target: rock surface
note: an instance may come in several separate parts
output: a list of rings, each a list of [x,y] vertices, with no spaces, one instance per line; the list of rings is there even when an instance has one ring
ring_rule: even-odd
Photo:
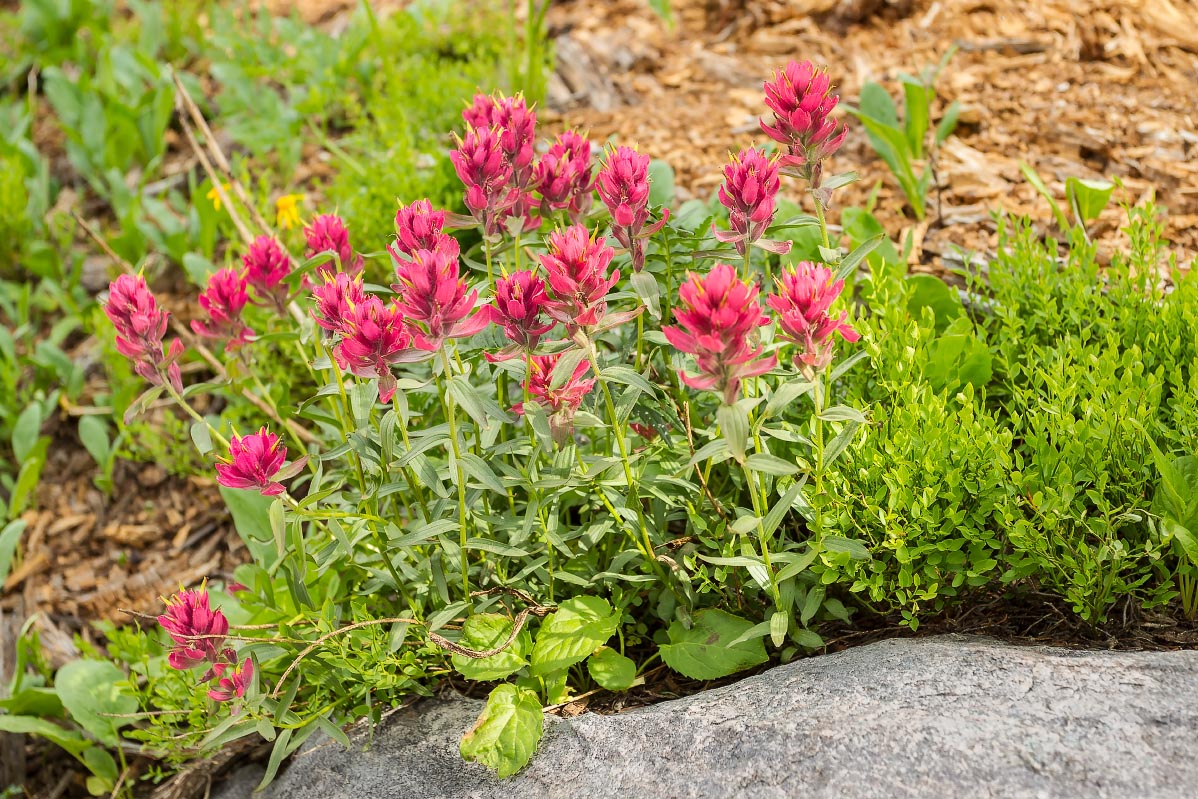
[[[473,722],[483,703],[469,700],[427,701],[381,724],[368,751],[347,751],[326,739],[303,749],[260,799],[346,799],[428,797],[491,799],[615,797],[659,798],[792,797],[835,799],[925,797],[1028,799],[1198,797],[1198,651],[1147,653],[1082,651],[1006,645],[982,638],[947,637],[890,640],[786,665],[728,686],[614,716],[587,714],[571,719],[549,719],[540,749],[523,773],[501,783],[480,766],[460,760],[457,739]],[[218,799],[248,799],[262,771],[246,767],[213,794]]]

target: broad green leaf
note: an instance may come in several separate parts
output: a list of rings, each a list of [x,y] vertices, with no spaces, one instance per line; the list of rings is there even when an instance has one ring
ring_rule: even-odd
[[[954,319],[962,315],[964,311],[959,295],[941,280],[933,275],[917,274],[907,278],[906,282],[910,292],[908,298],[908,311],[915,320],[920,319],[923,308],[930,308],[935,316],[936,333],[942,333]]]
[[[648,168],[648,176],[650,183],[650,192],[649,199],[651,204],[655,206],[669,206],[673,204],[675,193],[675,174],[673,168],[665,161],[658,159],[652,159]]]
[[[846,553],[856,560],[864,560],[870,558],[869,550],[864,543],[858,540],[836,535],[824,537],[821,542],[825,550],[836,553]]]
[[[688,630],[681,622],[675,621],[668,630],[669,644],[662,645],[659,651],[664,662],[673,670],[692,679],[707,680],[717,679],[766,662],[767,657],[762,640],[756,638],[731,645],[737,638],[754,627],[751,622],[718,609],[710,608],[695,613],[693,626]]]
[[[564,602],[544,620],[537,634],[531,657],[531,673],[535,676],[540,676],[561,670],[581,661],[603,644],[615,633],[619,622],[619,616],[605,599],[591,596],[579,596]]]
[[[770,619],[770,632],[771,640],[775,647],[781,647],[785,641],[786,634],[789,628],[790,619],[790,615],[784,611],[778,610],[773,613]]]
[[[80,419],[78,430],[80,439],[89,453],[99,466],[104,466],[109,457],[110,449],[107,424],[102,417],[87,414]]]
[[[108,661],[79,659],[68,663],[58,670],[55,680],[55,687],[66,710],[77,723],[98,740],[109,746],[115,746],[119,743],[118,729],[131,723],[132,719],[112,717],[131,714],[137,711],[138,703],[125,686],[126,676],[116,665]]]
[[[795,463],[768,453],[755,453],[747,457],[746,464],[753,471],[775,476],[786,476],[796,473],[799,469]]]
[[[637,683],[636,666],[634,661],[609,647],[602,647],[589,658],[587,662],[588,670],[592,678],[603,688],[610,691],[625,691]]]
[[[75,730],[69,730],[47,720],[30,716],[0,714],[0,731],[17,734],[37,735],[50,741],[74,756],[79,756],[85,750],[95,745]]]
[[[502,680],[527,665],[527,656],[532,647],[532,638],[526,627],[517,636],[510,646],[502,652],[487,658],[478,659],[456,654],[452,656],[453,666],[467,679],[479,681]],[[498,647],[508,639],[513,627],[513,620],[503,615],[486,613],[470,616],[463,625],[462,636],[459,642],[463,647],[477,651],[488,651]]]
[[[42,410],[40,404],[32,403],[23,410],[18,417],[13,427],[11,437],[11,443],[17,463],[23,463],[29,455],[38,439],[42,422]]]
[[[732,457],[739,463],[745,462],[747,446],[749,435],[749,420],[747,412],[741,403],[731,405],[721,404],[717,410],[717,422],[720,427],[723,438]]]
[[[520,686],[505,684],[494,689],[488,698],[486,706],[472,729],[465,733],[460,744],[460,753],[465,760],[481,763],[495,770],[501,779],[516,773],[529,762],[542,736],[544,720],[541,704],[535,692]]]
[[[15,519],[6,524],[0,534],[0,586],[4,583],[8,576],[14,556],[22,535],[28,523],[21,519]]]
[[[954,100],[947,108],[943,117],[937,127],[935,137],[937,145],[942,144],[953,133],[956,128],[961,108],[960,101]]]
[[[1084,224],[1098,217],[1107,205],[1114,189],[1114,183],[1103,180],[1096,181],[1071,177],[1066,179],[1066,197],[1074,213],[1076,219],[1080,224]]]

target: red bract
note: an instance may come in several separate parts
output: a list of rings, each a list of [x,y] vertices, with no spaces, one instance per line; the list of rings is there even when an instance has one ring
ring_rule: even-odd
[[[379,379],[378,387],[379,397],[382,402],[390,402],[398,383],[391,371],[392,365],[417,360],[424,355],[415,353],[409,348],[413,338],[404,320],[404,314],[396,304],[386,305],[377,296],[369,295],[359,304],[352,306],[344,321],[341,340],[334,350],[334,356],[341,367],[360,377],[375,377]]]
[[[345,333],[347,321],[356,306],[360,305],[367,299],[363,288],[361,276],[352,277],[344,272],[326,277],[324,282],[314,288],[313,295],[316,305],[311,313],[318,326],[335,334]]]
[[[167,632],[176,645],[168,655],[168,663],[174,669],[185,670],[206,662],[215,664],[220,656],[221,648],[229,627],[227,619],[219,609],[211,609],[208,592],[202,587],[193,591],[182,591],[166,601],[167,609],[165,614],[158,616],[158,622]]]
[[[354,275],[363,272],[364,264],[362,256],[355,253],[349,241],[348,229],[341,218],[333,214],[316,216],[304,230],[307,246],[306,257],[310,259],[319,254],[330,251],[337,255],[340,265],[340,270]],[[323,277],[338,271],[337,262],[329,262],[316,267],[317,273]]]
[[[541,213],[546,216],[556,211],[568,210],[571,221],[577,223],[584,217],[591,207],[595,180],[592,176],[590,141],[573,131],[566,131],[559,135],[536,165],[534,182],[542,198]]]
[[[557,444],[562,445],[568,441],[572,433],[574,416],[586,395],[593,389],[596,380],[583,378],[591,365],[585,359],[579,362],[569,377],[559,387],[553,388],[552,374],[563,353],[542,356],[534,356],[529,359],[530,371],[526,379],[529,395],[545,408],[549,415],[551,434]],[[512,409],[515,413],[523,415],[525,411],[524,403],[517,403]]]
[[[223,663],[215,664],[214,669],[214,675],[217,680],[217,687],[208,690],[208,698],[220,702],[230,701],[234,698],[243,698],[252,682],[254,674],[254,667],[251,659],[247,657],[240,666]]]
[[[480,94],[475,96],[472,106],[464,111],[462,116],[469,126],[476,129],[485,128],[496,129],[505,161],[512,171],[511,182],[513,187],[523,190],[528,188],[532,175],[536,124],[536,113],[530,109],[522,96],[508,97],[494,97]]]
[[[443,251],[456,257],[460,251],[458,241],[444,232],[446,212],[441,210],[434,210],[429,200],[422,199],[405,206],[401,205],[396,214],[395,221],[397,239],[393,244],[388,246],[388,250],[397,261],[401,259],[400,253],[410,255],[421,249]]]
[[[483,227],[484,235],[491,236],[499,234],[503,228],[503,222],[521,198],[521,192],[510,185],[513,171],[505,156],[496,130],[471,126],[457,148],[449,154],[457,175],[466,188],[465,203],[474,219]]]
[[[164,355],[162,339],[167,330],[169,313],[159,306],[143,278],[124,274],[110,283],[108,300],[104,304],[105,313],[116,329],[116,346],[119,352],[133,361],[134,371],[154,385],[163,385],[167,380],[176,392],[182,392],[181,375],[177,360],[184,350],[182,341],[174,339]]]
[[[521,271],[496,280],[496,293],[493,305],[486,306],[483,311],[489,320],[503,327],[505,335],[514,345],[496,354],[486,353],[487,359],[493,362],[510,359],[520,352],[529,352],[537,347],[541,336],[552,328],[554,324],[545,322],[542,315],[549,299],[543,279],[532,271]]]
[[[199,295],[199,303],[209,317],[209,321],[193,320],[191,326],[194,332],[204,338],[226,341],[225,351],[233,350],[245,344],[255,333],[239,318],[248,300],[247,282],[244,277],[233,270],[225,268],[210,276],[205,291]]]
[[[290,258],[280,243],[274,238],[267,236],[259,236],[251,244],[248,251],[242,258],[245,271],[245,278],[247,283],[257,296],[259,303],[269,300],[282,312],[285,308],[288,294],[287,287],[284,282],[291,270]]]
[[[399,294],[395,305],[407,318],[409,325],[419,323],[423,329],[413,326],[413,343],[417,348],[430,352],[436,351],[446,339],[472,336],[486,326],[489,320],[487,314],[474,311],[479,292],[471,290],[460,276],[458,258],[444,252],[418,250],[411,261],[397,261],[396,268],[398,282],[391,287]]]
[[[737,401],[741,380],[769,372],[778,363],[774,355],[758,361],[762,348],[753,346],[748,338],[755,328],[769,323],[758,302],[759,287],[739,279],[733,266],[717,263],[706,277],[691,273],[678,292],[682,305],[674,310],[681,327],[667,326],[661,330],[669,342],[678,349],[694,356],[700,374],[692,377],[680,371],[682,381],[693,388],[721,392],[724,404],[731,405]]]
[[[819,187],[823,160],[837,150],[848,132],[842,125],[837,131],[837,123],[829,117],[838,102],[838,96],[831,93],[830,80],[825,72],[817,68],[809,61],[797,62],[791,61],[782,69],[776,72],[773,80],[764,84],[766,105],[775,114],[772,126],[761,119],[761,128],[769,136],[788,148],[788,153],[780,160],[783,165],[797,168],[800,175],[811,183],[813,189]]]
[[[652,226],[645,227],[649,217],[649,200],[650,184],[648,176],[649,157],[638,153],[630,147],[622,146],[612,151],[598,174],[596,187],[601,198],[611,214],[612,233],[616,240],[630,251],[634,271],[639,271],[643,268],[645,257],[645,239],[660,230],[669,217],[668,209],[663,210],[663,218]]]
[[[785,270],[777,286],[777,293],[767,299],[769,306],[777,312],[784,337],[798,345],[801,349],[797,357],[800,362],[816,371],[823,369],[831,362],[833,355],[833,334],[838,333],[845,341],[854,342],[861,337],[846,321],[848,312],[842,312],[838,318],[833,318],[827,311],[842,292],[844,280],[833,280],[831,269],[811,262],[800,262],[793,268]]]
[[[753,147],[740,152],[724,169],[725,180],[719,190],[719,200],[729,211],[730,231],[712,230],[719,241],[734,243],[737,252],[743,256],[750,244],[759,240],[774,217],[776,197],[780,187],[779,168],[776,162],[766,157]],[[790,242],[760,242],[770,251],[782,253],[789,251]]]
[[[234,434],[230,439],[230,449],[228,461],[222,461],[215,464],[219,485],[237,489],[255,489],[265,496],[279,495],[286,489],[275,479],[291,475],[283,473],[287,450],[276,435],[268,432],[264,426],[259,432],[240,438]],[[299,471],[293,466],[288,472]]]
[[[614,255],[614,250],[606,246],[604,237],[592,239],[584,225],[576,225],[551,234],[547,242],[549,253],[539,256],[554,296],[545,306],[545,311],[552,319],[565,323],[570,330],[598,326],[606,314],[607,306],[605,298],[608,292],[619,280],[620,272],[616,269],[609,278],[606,271]]]

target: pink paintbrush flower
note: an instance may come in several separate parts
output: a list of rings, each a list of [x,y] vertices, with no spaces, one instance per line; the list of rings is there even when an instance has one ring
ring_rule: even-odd
[[[196,320],[191,321],[192,330],[201,337],[226,342],[225,351],[231,351],[247,343],[254,333],[241,319],[241,314],[249,299],[247,282],[244,277],[233,270],[227,268],[210,275],[205,291],[199,295],[198,303],[208,316],[208,321]]]
[[[176,392],[182,392],[181,372],[177,361],[185,349],[180,340],[174,338],[164,355],[163,341],[168,325],[169,313],[160,307],[142,276],[122,275],[110,283],[108,298],[104,305],[104,311],[116,330],[116,346],[119,352],[133,361],[134,371],[155,386],[168,382]]]
[[[553,387],[552,373],[563,354],[535,356],[529,359],[530,371],[526,378],[529,396],[548,411],[552,437],[559,446],[568,442],[573,430],[573,419],[583,400],[595,385],[595,379],[583,379],[591,365],[585,359],[579,362],[570,376],[558,387]],[[511,410],[522,416],[525,411],[524,403],[517,403]]]
[[[638,153],[630,147],[620,146],[610,153],[605,163],[599,172],[596,185],[599,195],[611,214],[611,224],[613,237],[630,252],[634,271],[638,272],[643,268],[645,259],[645,239],[658,231],[669,218],[669,210],[665,209],[661,220],[648,227],[650,182],[648,177],[649,157]]]
[[[561,133],[537,163],[535,169],[535,185],[542,198],[541,213],[545,217],[557,211],[567,210],[572,223],[579,223],[591,208],[595,179],[592,175],[591,154],[591,143],[585,138],[572,130]]]
[[[398,293],[396,307],[405,317],[412,330],[414,347],[429,352],[437,351],[446,339],[472,336],[488,325],[488,314],[474,311],[479,292],[470,289],[460,275],[458,258],[445,252],[418,250],[410,260],[396,261],[396,271],[398,282],[391,287]]]
[[[741,380],[769,372],[778,363],[774,355],[757,361],[764,348],[750,344],[750,334],[758,327],[769,323],[758,302],[759,287],[738,278],[734,267],[718,262],[705,277],[691,272],[679,290],[680,306],[674,310],[680,326],[667,326],[661,330],[669,342],[678,349],[694,356],[699,374],[692,377],[681,371],[681,380],[692,388],[718,391],[727,406],[736,403]]]
[[[792,61],[775,73],[773,80],[764,84],[766,105],[774,114],[773,125],[760,120],[761,129],[774,140],[787,147],[787,154],[781,158],[781,165],[795,168],[800,176],[809,181],[813,189],[819,187],[823,160],[840,148],[848,129],[838,125],[830,116],[838,102],[838,96],[831,93],[831,85],[828,75],[809,61],[798,62]]]
[[[348,319],[352,316],[354,308],[362,304],[366,299],[361,276],[351,277],[348,273],[341,272],[331,276],[326,276],[324,282],[312,289],[316,307],[310,312],[319,326],[333,334],[341,334],[346,332]]]
[[[316,267],[317,274],[323,277],[341,270],[355,276],[364,270],[364,261],[361,255],[355,253],[350,243],[348,230],[343,220],[335,214],[324,214],[316,217],[303,229],[307,245],[306,258],[310,259],[324,252],[331,252],[337,255],[338,264],[335,260]]]
[[[522,191],[529,187],[533,172],[532,165],[535,153],[536,115],[521,95],[510,97],[477,94],[472,105],[461,114],[470,127],[495,129],[498,134],[500,147],[506,163],[511,169],[511,186]]]
[[[208,698],[220,702],[225,702],[237,698],[243,698],[252,683],[254,675],[254,667],[251,658],[247,657],[239,666],[225,663],[214,664],[214,676],[217,681],[217,687],[208,690]]]
[[[767,298],[768,305],[777,312],[784,337],[799,346],[798,361],[816,372],[823,369],[831,362],[833,355],[833,334],[839,334],[845,341],[854,342],[861,337],[847,322],[847,311],[834,318],[829,314],[829,310],[844,288],[844,280],[833,280],[833,273],[827,267],[810,262],[800,262],[795,267],[785,270],[777,285],[777,293]]]
[[[406,206],[401,205],[396,214],[395,221],[397,240],[388,246],[388,250],[396,261],[402,260],[402,255],[412,256],[418,249],[444,251],[456,257],[460,251],[458,241],[444,231],[447,215],[445,211],[434,210],[429,199],[420,199]]]
[[[713,230],[715,236],[720,242],[733,243],[738,253],[743,256],[751,243],[759,241],[774,217],[777,194],[780,188],[779,166],[775,161],[764,156],[756,148],[747,148],[732,158],[732,162],[724,167],[725,179],[719,190],[718,199],[729,211],[730,231]],[[770,242],[762,240],[759,244],[772,252],[784,253],[790,250],[790,242]]]
[[[259,236],[252,243],[243,258],[243,262],[246,282],[253,291],[259,304],[269,301],[281,312],[285,311],[288,295],[288,289],[285,281],[291,271],[290,256],[277,240],[269,236]]]
[[[512,345],[496,354],[486,353],[487,359],[493,362],[507,360],[522,352],[529,352],[536,348],[542,336],[554,326],[542,317],[549,298],[543,278],[531,271],[518,271],[509,276],[505,275],[496,281],[496,293],[493,304],[486,306],[484,311],[489,321],[501,326]]]
[[[229,488],[258,490],[263,496],[271,496],[283,493],[285,489],[278,480],[286,479],[298,473],[306,461],[306,457],[292,463],[284,469],[287,450],[277,435],[268,432],[264,426],[259,432],[242,437],[231,436],[228,460],[218,461],[215,466],[219,484]]]
[[[361,303],[351,306],[342,328],[342,338],[335,348],[333,354],[341,368],[347,369],[357,376],[378,378],[379,400],[385,403],[391,401],[397,386],[397,381],[390,368],[395,364],[411,362],[427,357],[424,352],[411,350],[412,335],[405,321],[403,312],[395,302],[387,306],[378,296],[368,295]]]
[[[169,654],[167,663],[176,670],[186,670],[206,662],[215,664],[221,656],[222,647],[229,628],[228,620],[219,609],[212,609],[206,587],[190,591],[181,591],[166,601],[167,611],[158,617],[158,622],[176,644]]]
[[[466,188],[465,203],[473,218],[481,225],[485,236],[495,236],[504,230],[504,222],[521,198],[521,191],[511,185],[513,172],[501,146],[500,137],[494,128],[469,126],[458,148],[449,154],[459,178]]]
[[[620,272],[615,269],[609,277],[607,271],[615,251],[605,245],[605,237],[592,238],[585,227],[580,224],[551,234],[547,242],[549,252],[540,256],[553,297],[544,306],[546,314],[555,320],[564,323],[571,333],[580,328],[595,328],[604,323],[607,310],[606,295],[619,280]],[[635,313],[617,315],[606,320],[608,328],[635,316]]]

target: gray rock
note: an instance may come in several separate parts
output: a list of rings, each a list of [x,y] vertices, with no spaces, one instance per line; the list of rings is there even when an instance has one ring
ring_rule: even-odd
[[[982,638],[948,637],[890,640],[786,665],[722,688],[613,716],[587,714],[571,719],[548,719],[544,740],[528,769],[501,783],[481,766],[462,762],[457,751],[458,737],[473,723],[483,703],[464,699],[423,702],[379,725],[370,750],[347,752],[327,739],[302,749],[261,799],[349,799],[427,797],[491,799],[615,797],[658,798],[789,797],[841,799],[915,797],[1065,799],[1198,797],[1198,652],[1106,652],[1011,646]],[[220,799],[248,799],[261,770],[245,769],[213,795]]]

